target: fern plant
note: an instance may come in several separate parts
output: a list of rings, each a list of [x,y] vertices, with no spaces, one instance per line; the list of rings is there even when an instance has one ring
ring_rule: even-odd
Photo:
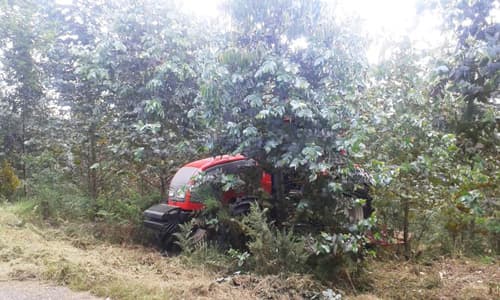
[[[195,249],[195,244],[193,241],[193,235],[192,235],[194,224],[192,220],[191,222],[187,222],[183,224],[179,224],[179,231],[173,234],[176,239],[175,244],[179,246],[185,255],[190,256],[188,255],[192,254]]]
[[[303,239],[294,235],[292,231],[279,230],[274,225],[267,223],[267,209],[261,209],[256,203],[251,206],[250,213],[239,222],[245,233],[250,239],[247,243],[248,249],[252,256],[250,257],[254,269],[257,273],[266,274],[272,274],[298,272],[303,272],[306,268],[306,261],[309,256]]]

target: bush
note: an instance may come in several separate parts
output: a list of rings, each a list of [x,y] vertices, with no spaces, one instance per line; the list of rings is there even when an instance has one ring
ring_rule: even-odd
[[[153,204],[159,202],[153,195],[149,196],[142,196],[137,193],[131,192],[122,197],[118,196],[114,197],[110,196],[106,197],[102,196],[97,199],[96,204],[97,209],[96,216],[99,219],[109,223],[120,224],[131,224],[138,225],[142,223],[142,212]]]
[[[179,225],[180,229],[177,233],[174,234],[176,240],[175,244],[179,246],[183,252],[183,261],[192,266],[197,266],[202,264],[216,271],[224,271],[226,272],[234,270],[236,265],[235,260],[229,256],[225,255],[217,245],[206,239],[204,235],[196,235],[197,228],[195,225],[196,221],[192,219],[192,221]]]
[[[272,274],[302,272],[307,270],[306,264],[309,254],[306,250],[304,240],[294,235],[292,231],[279,230],[273,225],[268,223],[266,217],[267,209],[261,210],[257,204],[251,206],[250,213],[242,219],[239,223],[242,227],[244,233],[248,236],[249,240],[247,243],[248,249],[251,255],[248,260],[251,268],[256,272],[262,274]]]
[[[56,222],[64,220],[81,220],[86,218],[90,204],[88,199],[77,187],[70,183],[60,184],[56,186],[36,185],[36,191],[32,197],[35,203],[34,212],[45,220],[49,219]]]
[[[243,268],[261,274],[301,273],[307,271],[306,262],[309,256],[303,239],[294,235],[292,231],[280,230],[267,222],[267,209],[263,210],[256,204],[251,207],[250,213],[239,220],[232,219],[233,224],[239,229],[240,235],[244,234],[247,240],[245,249],[239,249],[227,248],[231,243],[220,244],[220,237],[216,240],[208,239],[206,234],[210,235],[210,226],[206,231],[202,239],[195,233],[199,229],[199,223],[204,220],[195,219],[190,222],[180,225],[180,230],[175,235],[177,245],[182,249],[185,260],[192,264],[203,264],[218,270],[232,271]],[[219,232],[216,234],[231,234],[226,232]]]
[[[19,179],[16,175],[12,167],[9,162],[3,160],[2,165],[0,171],[0,195],[10,200],[12,196],[17,189],[21,183]]]

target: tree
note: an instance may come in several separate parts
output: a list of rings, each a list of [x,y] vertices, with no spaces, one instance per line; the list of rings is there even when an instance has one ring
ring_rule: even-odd
[[[27,156],[37,150],[37,146],[43,138],[44,134],[40,129],[44,124],[47,117],[46,111],[47,101],[45,97],[43,85],[43,77],[39,62],[41,55],[41,49],[43,45],[43,30],[34,26],[40,19],[38,7],[29,1],[16,5],[6,2],[1,5],[2,11],[0,15],[0,40],[4,46],[0,52],[3,88],[5,92],[0,97],[0,121],[2,129],[1,133],[3,142],[0,155],[15,163],[15,167],[21,170],[22,178],[24,182],[24,193],[26,193],[28,174],[26,162]]]
[[[273,175],[274,190],[275,217],[280,223],[297,214],[288,215],[287,211],[299,208],[310,213],[307,218],[321,224],[328,224],[328,228],[343,228],[344,208],[353,206],[352,198],[345,196],[342,187],[352,169],[352,163],[345,151],[354,154],[363,146],[359,141],[359,136],[352,129],[357,121],[366,68],[363,50],[364,44],[360,35],[345,24],[336,23],[329,15],[328,7],[321,1],[227,1],[227,7],[234,29],[230,43],[219,45],[216,55],[206,63],[202,73],[200,92],[196,105],[191,114],[212,129],[209,142],[213,153],[242,153],[257,160],[262,167]],[[285,193],[285,177],[292,175],[304,184],[306,192],[298,204],[291,201]]]
[[[499,234],[496,219],[498,205],[494,195],[497,191],[498,181],[498,146],[495,113],[495,99],[498,88],[498,72],[488,73],[495,65],[497,58],[490,55],[498,44],[498,36],[491,31],[496,25],[491,23],[489,15],[492,7],[491,1],[449,1],[441,12],[445,17],[447,30],[443,30],[443,34],[451,34],[452,43],[444,45],[448,52],[444,54],[418,52],[407,42],[392,50],[392,54],[378,66],[373,76],[374,81],[367,95],[370,103],[371,121],[364,125],[373,134],[366,142],[372,166],[371,171],[380,187],[376,189],[375,201],[379,208],[378,215],[384,224],[404,231],[405,254],[408,258],[412,255],[411,250],[418,250],[418,244],[424,240],[430,245],[438,245],[447,252],[458,250],[469,252],[491,248],[498,249],[498,243],[488,244],[488,237],[495,237]],[[409,232],[413,233],[414,246],[410,247]]]
[[[460,234],[465,248],[471,250],[485,248],[480,244],[485,243],[480,236],[487,232],[492,240],[497,240],[500,233],[498,222],[498,201],[495,196],[498,192],[500,170],[498,167],[500,146],[500,107],[498,102],[500,86],[500,59],[497,51],[500,46],[500,25],[494,15],[498,8],[496,1],[486,0],[462,1],[459,0],[439,3],[438,8],[445,20],[444,25],[454,38],[453,46],[439,62],[439,75],[435,78],[434,100],[441,103],[455,103],[455,115],[444,116],[448,126],[457,133],[457,145],[462,152],[455,159],[456,168],[454,181],[457,187],[453,195],[455,208],[450,209],[447,227],[454,237]],[[500,244],[490,243],[493,250],[499,251]]]
[[[453,35],[455,41],[446,55],[441,61],[440,76],[436,83],[433,95],[445,102],[444,96],[453,98],[463,102],[461,117],[451,124],[457,131],[465,155],[473,156],[475,151],[473,149],[478,143],[494,152],[498,152],[494,145],[499,143],[498,136],[494,133],[499,131],[498,114],[499,106],[498,102],[500,82],[500,59],[497,52],[500,45],[500,24],[496,22],[492,14],[495,7],[495,1],[489,0],[482,0],[466,1],[458,0],[443,3],[437,7],[444,17],[446,29]]]
[[[196,53],[203,44],[199,27],[191,25],[182,14],[173,13],[174,5],[147,1],[139,3],[120,1],[111,2],[104,5],[83,1],[73,4],[79,10],[68,10],[63,7],[56,9],[51,18],[57,20],[55,28],[56,38],[50,51],[52,65],[46,67],[51,71],[53,87],[59,92],[58,105],[69,109],[66,113],[69,120],[65,126],[72,128],[66,142],[71,149],[77,168],[87,175],[88,194],[95,200],[101,194],[120,193],[118,174],[128,174],[130,180],[140,177],[141,182],[147,181],[155,186],[158,178],[162,198],[166,198],[166,189],[171,170],[199,149],[192,135],[197,125],[187,117],[197,90],[197,67]]]
[[[448,170],[453,166],[453,158],[457,151],[454,134],[439,127],[439,121],[443,107],[432,100],[428,88],[431,78],[433,65],[429,63],[429,53],[415,49],[408,40],[403,40],[397,47],[393,47],[388,57],[372,70],[370,87],[367,92],[367,119],[363,126],[369,133],[366,140],[367,150],[365,154],[369,168],[376,182],[375,201],[379,210],[377,214],[383,226],[402,231],[406,258],[412,257],[411,241],[416,244],[413,249],[417,248],[422,239],[431,232],[430,227],[432,223],[438,223],[436,212],[449,204],[450,187],[448,183]]]
[[[182,14],[171,12],[174,6],[145,1],[142,5],[125,5],[112,25],[116,30],[110,33],[110,38],[106,39],[108,52],[105,59],[107,63],[106,68],[112,76],[110,90],[112,90],[115,105],[120,107],[118,114],[119,121],[110,125],[116,129],[120,128],[124,134],[117,134],[124,139],[111,138],[116,153],[139,165],[140,172],[152,173],[159,177],[161,198],[166,199],[167,186],[172,169],[187,159],[199,155],[200,149],[195,140],[195,132],[199,129],[194,121],[186,116],[193,105],[198,87],[197,52],[203,49],[204,40],[199,33],[203,31],[195,24],[190,23]]]

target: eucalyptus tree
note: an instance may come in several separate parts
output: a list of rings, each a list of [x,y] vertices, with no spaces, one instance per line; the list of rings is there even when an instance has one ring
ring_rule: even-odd
[[[438,10],[443,16],[445,29],[451,34],[453,43],[441,60],[440,75],[436,80],[436,87],[433,95],[441,101],[454,101],[462,108],[461,118],[449,123],[456,128],[465,155],[472,157],[476,151],[475,146],[484,147],[496,153],[500,150],[497,146],[499,142],[498,129],[500,86],[500,56],[498,50],[500,46],[500,25],[497,14],[499,7],[497,1],[489,0],[459,1],[439,2]]]
[[[367,94],[372,118],[364,126],[371,134],[366,142],[372,171],[379,186],[376,190],[375,200],[378,204],[378,216],[383,222],[403,231],[406,247],[406,257],[411,256],[411,249],[419,248],[409,246],[409,232],[413,232],[413,243],[426,242],[430,245],[438,245],[445,251],[498,250],[498,202],[496,198],[499,184],[498,151],[498,90],[497,50],[499,38],[497,26],[491,14],[494,3],[490,1],[449,1],[440,3],[439,10],[445,21],[442,34],[450,39],[439,49],[442,53],[418,50],[406,41],[393,48],[390,56],[374,69],[373,82]]]
[[[163,196],[171,168],[198,149],[190,145],[190,136],[195,124],[186,117],[197,89],[195,52],[202,47],[201,30],[182,15],[172,3],[113,1],[102,3],[91,1],[77,1],[68,6],[57,6],[51,13],[55,38],[50,53],[51,63],[46,66],[50,70],[52,86],[57,90],[59,107],[67,107],[69,137],[66,141],[74,156],[74,165],[85,174],[90,197],[96,199],[100,192],[127,189],[139,172],[141,180],[155,184],[157,177]],[[128,174],[123,180],[119,180],[120,174]]]
[[[435,65],[428,60],[432,53],[415,48],[408,40],[404,40],[390,49],[384,60],[372,68],[367,96],[368,117],[362,125],[368,133],[365,142],[367,146],[365,154],[366,164],[373,175],[376,185],[374,195],[378,210],[377,214],[381,223],[393,230],[402,231],[406,258],[412,257],[412,248],[410,242],[418,244],[424,239],[430,241],[434,232],[431,225],[439,223],[440,210],[448,204],[447,199],[450,193],[450,187],[447,183],[457,149],[455,145],[456,137],[453,132],[440,126],[441,114],[444,106],[434,102],[431,96],[432,79],[436,76]],[[412,240],[409,233],[413,234]]]
[[[99,193],[99,173],[97,168],[102,150],[102,144],[100,140],[103,124],[112,117],[111,110],[114,104],[110,101],[109,90],[107,86],[109,77],[103,66],[105,62],[97,55],[101,49],[98,44],[102,39],[107,20],[105,16],[112,8],[111,3],[100,3],[93,1],[76,1],[68,5],[50,3],[44,6],[46,14],[45,27],[50,33],[52,39],[46,52],[47,61],[44,65],[47,74],[49,85],[55,96],[55,107],[58,111],[55,115],[59,125],[60,134],[57,143],[68,159],[65,163],[76,183],[85,183],[88,194],[95,201]]]

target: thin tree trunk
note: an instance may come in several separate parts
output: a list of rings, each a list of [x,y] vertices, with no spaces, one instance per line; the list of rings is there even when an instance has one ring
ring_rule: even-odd
[[[23,196],[26,197],[27,195],[27,186],[26,182],[27,178],[26,159],[26,148],[25,144],[26,140],[26,101],[27,100],[23,99],[22,116],[22,139],[21,143],[22,153],[22,164],[23,184]]]
[[[275,205],[273,209],[274,211],[274,217],[279,223],[283,222],[286,218],[286,213],[287,209],[285,203],[285,198],[284,175],[282,170],[278,169],[273,175],[272,181],[273,185],[273,191],[274,201]]]
[[[140,176],[140,193],[141,197],[144,197],[145,193],[145,182],[142,176]]]
[[[475,237],[475,221],[473,220],[470,221],[469,230],[469,240],[467,241],[467,245],[468,249],[473,251],[473,246],[476,244],[474,243]]]
[[[92,208],[95,213],[97,210],[97,205],[96,201],[98,197],[97,174],[97,168],[93,167],[97,163],[96,140],[96,125],[92,124],[90,127],[89,132],[89,161],[88,171],[89,175],[89,193],[92,200]]]
[[[162,169],[160,176],[160,197],[161,201],[167,201],[167,192],[166,194],[167,186],[167,182],[166,177]]]
[[[403,220],[403,229],[404,249],[404,255],[407,260],[410,259],[411,249],[411,247],[409,237],[409,213],[410,205],[408,197],[404,197],[403,200],[404,219]]]

